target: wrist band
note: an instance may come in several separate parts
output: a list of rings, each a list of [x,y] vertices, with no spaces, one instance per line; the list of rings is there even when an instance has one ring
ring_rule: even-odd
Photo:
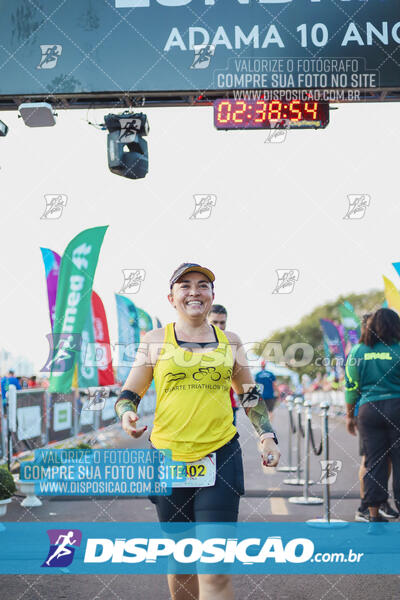
[[[124,413],[128,411],[132,411],[136,413],[141,399],[139,395],[135,392],[128,390],[123,390],[118,397],[115,404],[115,411],[119,419],[121,419]]]
[[[260,442],[267,438],[272,438],[277,446],[278,444],[278,439],[275,433],[273,432],[264,432],[260,437]]]

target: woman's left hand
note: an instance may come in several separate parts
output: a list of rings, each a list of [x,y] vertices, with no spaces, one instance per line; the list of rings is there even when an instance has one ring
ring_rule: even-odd
[[[278,463],[280,458],[280,452],[278,447],[273,439],[274,438],[266,438],[261,442],[262,448],[262,456],[263,466],[271,467],[275,467]]]
[[[353,417],[346,416],[346,428],[349,433],[355,436],[356,434],[357,427],[356,424],[356,419]]]

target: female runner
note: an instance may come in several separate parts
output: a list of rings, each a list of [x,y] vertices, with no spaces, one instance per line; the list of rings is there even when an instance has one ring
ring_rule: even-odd
[[[232,411],[229,392],[231,385],[239,396],[243,407],[260,438],[263,464],[272,467],[277,465],[280,455],[275,434],[269,421],[267,408],[256,387],[240,339],[235,333],[224,331],[208,323],[207,318],[214,299],[214,274],[208,269],[193,263],[184,263],[175,270],[170,280],[169,301],[176,311],[176,322],[146,333],[141,342],[133,366],[116,404],[116,410],[125,432],[136,438],[142,435],[146,427],[136,428],[138,404],[154,378],[157,398],[153,429],[149,440],[156,449],[170,449],[174,460],[190,462],[206,459],[211,453],[216,464],[215,483],[204,487],[174,487],[170,496],[152,496],[160,522],[237,522],[240,498],[244,493],[242,457],[236,428],[232,422]],[[167,578],[172,600],[232,600],[233,594],[230,576],[225,574],[187,575],[170,573]]]

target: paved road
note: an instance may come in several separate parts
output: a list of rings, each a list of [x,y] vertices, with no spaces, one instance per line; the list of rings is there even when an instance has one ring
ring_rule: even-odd
[[[262,576],[241,576],[234,576],[235,597],[245,600],[271,599],[318,600],[365,600],[372,599],[393,600],[399,596],[400,576],[309,575],[295,576],[266,575]],[[7,600],[54,600],[75,598],[89,600],[148,600],[154,598],[158,600],[168,600],[169,596],[165,576],[128,576],[100,575],[84,576],[66,575],[16,576],[0,576],[1,589],[7,589]],[[246,494],[241,503],[239,520],[244,521],[301,521],[322,516],[322,506],[295,505],[289,502],[289,497],[302,495],[302,488],[287,485],[282,481],[289,476],[274,469],[262,468],[259,450],[251,426],[244,413],[239,411],[238,427],[244,458]],[[147,499],[43,499],[43,506],[33,509],[25,509],[20,506],[20,498],[15,497],[7,512],[7,521],[140,521],[150,522],[156,520],[156,514],[152,504]],[[357,474],[359,462],[357,440],[346,433],[343,416],[330,418],[330,458],[341,461],[342,467],[332,488],[332,517],[352,521],[358,503],[358,481]],[[284,407],[279,407],[274,418],[274,426],[279,436],[282,455],[282,465],[287,459],[287,414]],[[112,441],[115,447],[146,447],[146,439],[132,440],[118,431]],[[312,479],[319,481],[321,474],[319,458],[312,456],[310,462]],[[313,420],[316,442],[320,439],[320,418],[316,414]],[[310,495],[321,496],[321,485],[310,486]]]

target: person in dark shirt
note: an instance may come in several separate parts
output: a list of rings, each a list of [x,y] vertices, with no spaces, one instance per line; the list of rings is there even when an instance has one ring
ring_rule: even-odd
[[[273,411],[275,407],[278,393],[275,375],[271,372],[265,369],[266,365],[265,359],[261,361],[261,370],[256,374],[255,379],[256,383],[261,386],[261,395],[265,402],[271,419]]]
[[[364,477],[365,496],[364,500],[369,510],[369,518],[371,522],[388,520],[379,513],[379,507],[388,500],[388,458],[391,458],[393,474],[393,492],[397,510],[400,511],[400,317],[391,309],[382,308],[376,311],[369,319],[358,344],[353,347],[347,359],[345,373],[346,382],[345,395],[347,410],[347,430],[354,435],[358,426],[364,448],[366,473]],[[354,411],[358,403],[358,414],[356,422]]]
[[[223,331],[225,331],[227,323],[227,311],[225,307],[221,305],[217,304],[213,304],[210,310],[208,318],[208,322],[213,325],[219,327]],[[230,395],[231,403],[233,414],[233,423],[236,427],[236,414],[239,409],[239,401],[235,397],[234,392],[232,386],[230,389]]]
[[[364,477],[367,471],[365,465],[365,452],[361,435],[359,431],[359,454],[361,457],[360,467],[358,472],[360,487],[360,494],[361,502],[355,514],[355,520],[361,522],[369,522],[369,511],[364,499]],[[387,501],[379,507],[379,513],[386,518],[393,519],[398,517],[399,513],[393,509],[389,502]],[[368,324],[367,325],[369,319],[372,315],[372,313],[366,313],[362,316],[361,329],[361,335],[363,335]],[[388,475],[390,478],[391,468],[391,462],[389,457],[388,459],[388,466],[389,468]],[[354,415],[357,419],[358,411],[358,403],[357,403],[354,410]]]

